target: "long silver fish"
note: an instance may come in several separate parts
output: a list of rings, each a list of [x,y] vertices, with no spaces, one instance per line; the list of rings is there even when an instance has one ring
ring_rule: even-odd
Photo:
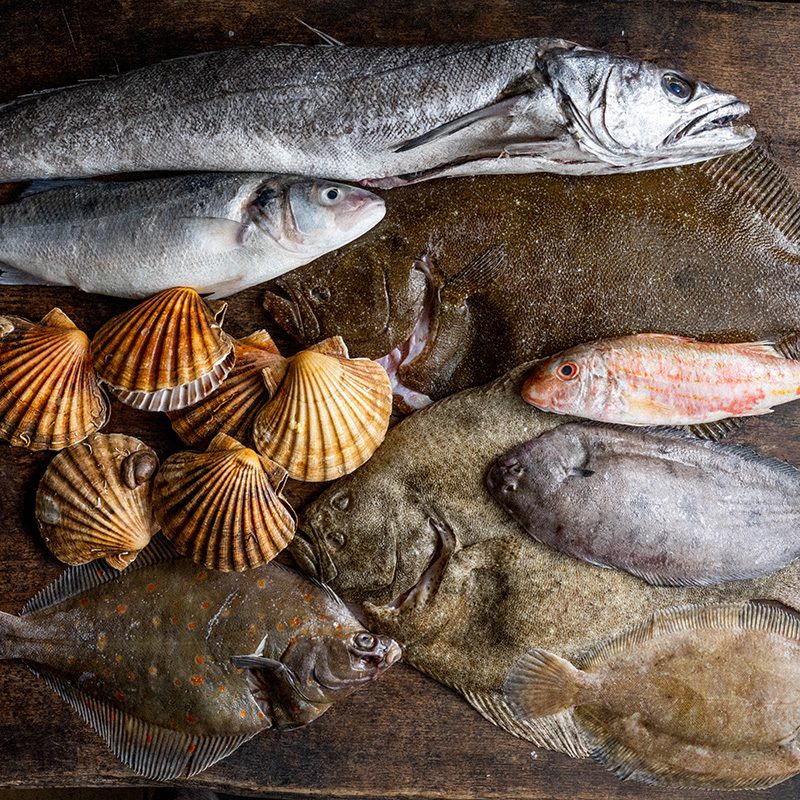
[[[175,286],[187,286],[216,297],[229,295],[292,270],[362,235],[381,220],[385,212],[384,201],[369,191],[332,182],[282,175],[235,173],[207,173],[128,182],[81,181],[24,195],[19,200],[0,207],[0,283],[44,283],[75,286],[85,291],[123,297],[144,297]]]
[[[386,186],[437,176],[548,171],[572,174],[595,174],[676,166],[740,150],[754,139],[754,129],[737,124],[749,107],[733,96],[675,70],[554,39],[532,38],[505,42],[381,48],[276,46],[209,53],[169,61],[94,83],[34,94],[0,106],[0,178],[7,180],[151,170],[266,170],[372,182]]]

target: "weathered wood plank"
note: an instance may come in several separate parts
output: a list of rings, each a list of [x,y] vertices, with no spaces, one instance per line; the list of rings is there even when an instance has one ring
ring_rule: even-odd
[[[418,0],[388,0],[381,2],[299,0],[289,5],[273,0],[207,0],[200,4],[181,0],[93,2],[0,0],[0,102],[23,92],[129,69],[162,59],[231,46],[286,41],[313,43],[314,36],[295,22],[296,16],[351,44],[413,43],[552,35],[674,64],[734,91],[752,104],[755,121],[796,183],[800,185],[800,86],[796,79],[797,43],[800,39],[800,6],[789,3],[674,0],[668,3],[612,0],[582,3],[511,0],[428,3]],[[367,691],[356,694],[306,730],[262,736],[192,783],[279,798],[299,796],[350,798],[638,798],[709,799],[722,794],[658,789],[622,783],[596,765],[545,752],[531,758],[532,747],[489,725],[456,696],[410,669],[397,667]],[[0,675],[0,786],[137,785],[142,782],[116,763],[96,736],[20,665],[3,663]],[[0,558],[0,609],[15,613],[28,597],[59,574],[61,568],[45,551],[35,530],[32,508],[36,484],[51,456],[8,448],[0,445],[0,496],[4,497]],[[38,318],[58,304],[90,333],[129,303],[63,289],[2,287],[0,311]],[[800,410],[784,407],[767,419],[750,421],[743,438],[766,452],[800,462]],[[138,414],[115,403],[109,428],[142,437],[163,456],[180,446],[163,417]],[[235,336],[266,325],[257,288],[231,298],[226,327]],[[758,794],[766,800],[782,800],[797,796],[800,780]]]

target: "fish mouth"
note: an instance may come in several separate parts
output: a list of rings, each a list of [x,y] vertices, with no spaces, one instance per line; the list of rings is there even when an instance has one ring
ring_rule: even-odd
[[[272,283],[272,288],[265,291],[262,303],[263,307],[283,330],[303,345],[316,340],[321,335],[318,320],[309,305],[305,303],[301,304],[300,300],[291,290],[285,282],[280,279]]]
[[[739,124],[740,120],[750,112],[750,106],[738,100],[733,101],[717,107],[697,117],[682,127],[670,133],[662,142],[665,147],[673,145],[678,142],[710,132],[717,133],[725,129],[735,134],[737,138],[753,140],[755,132],[751,126]]]
[[[386,355],[376,360],[386,371],[390,380],[396,408],[404,414],[408,414],[432,404],[432,400],[429,396],[404,385],[398,375],[399,368],[411,365],[426,348],[429,342],[436,298],[432,274],[427,256],[415,260],[412,269],[421,272],[425,279],[425,293],[419,314],[408,338]]]
[[[320,547],[316,544],[316,539],[298,528],[287,549],[299,568],[305,573],[322,584],[327,585],[336,579],[338,571],[333,561],[327,553],[322,553]]]
[[[438,593],[447,567],[456,547],[456,537],[448,525],[437,520],[430,519],[428,523],[437,536],[432,555],[427,565],[416,582],[385,605],[384,609],[394,613],[402,613],[422,610],[432,602]]]

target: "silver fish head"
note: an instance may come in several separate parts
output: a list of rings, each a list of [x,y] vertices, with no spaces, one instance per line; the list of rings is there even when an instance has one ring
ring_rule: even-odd
[[[422,311],[427,289],[427,278],[416,266],[415,259],[398,257],[407,247],[401,226],[393,219],[384,221],[374,232],[336,255],[287,274],[270,282],[263,301],[264,307],[285,331],[306,346],[332,336],[342,336],[353,357],[381,358],[408,339]]]
[[[543,56],[543,66],[581,149],[608,163],[629,169],[642,169],[676,166],[735,152],[749,145],[755,138],[754,128],[738,123],[750,108],[735,96],[718,90],[675,69],[664,69],[652,63],[582,48],[553,52]]]
[[[309,261],[358,238],[383,219],[386,208],[382,198],[364,189],[333,182],[299,177],[278,176],[266,180],[255,188],[250,199],[250,218],[257,230],[279,244],[289,253],[300,255]]]

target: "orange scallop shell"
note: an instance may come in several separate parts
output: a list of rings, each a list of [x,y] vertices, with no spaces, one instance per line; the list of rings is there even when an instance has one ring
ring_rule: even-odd
[[[57,307],[49,312],[38,325],[17,317],[0,318],[0,417],[0,436],[13,444],[34,450],[61,449],[81,441],[104,425],[109,415],[108,401],[97,382],[92,365],[89,338]]]
[[[369,459],[386,436],[392,408],[392,392],[388,375],[381,365],[368,359],[350,359],[341,337],[332,337],[288,359],[275,395],[258,414],[254,422],[253,437],[259,452],[286,468],[291,478],[307,481],[327,481],[349,473]],[[264,377],[269,386],[278,382],[275,376],[265,369]]]
[[[284,360],[268,333],[262,330],[234,342],[235,365],[220,387],[196,404],[168,415],[173,429],[188,446],[204,446],[218,433],[224,433],[246,444],[251,444],[250,431],[254,417],[272,395],[262,377],[262,370]]]
[[[135,559],[157,530],[151,508],[151,485],[158,463],[157,455],[139,439],[121,434],[95,434],[84,441],[64,450],[53,459],[40,482],[36,497],[35,514],[43,539],[55,556],[64,563],[76,565],[104,557],[110,565],[121,571]]]
[[[178,552],[211,569],[240,571],[266,563],[286,547],[294,536],[296,521],[294,513],[282,495],[287,476],[286,471],[225,434],[218,434],[203,454],[184,450],[169,457],[158,472],[154,488],[154,509],[163,532]]]
[[[196,403],[216,389],[231,369],[234,363],[233,340],[220,329],[224,309],[214,316],[196,290],[182,287],[164,291],[110,320],[98,331],[92,342],[95,368],[99,377],[121,401],[140,410],[157,411],[177,410]]]

